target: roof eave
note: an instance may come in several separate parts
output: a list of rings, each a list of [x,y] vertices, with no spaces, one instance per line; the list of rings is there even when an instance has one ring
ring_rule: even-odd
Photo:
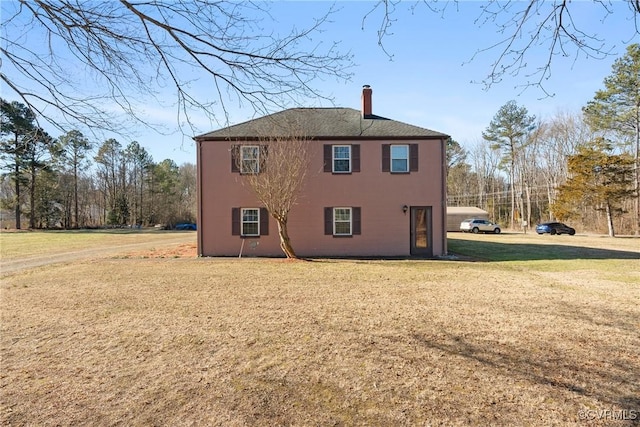
[[[326,141],[364,140],[392,140],[396,141],[417,140],[435,140],[448,139],[450,135],[442,134],[437,135],[391,136],[368,136],[364,135],[352,136],[308,136],[307,138],[311,140]],[[201,135],[192,138],[197,141],[210,141],[214,142],[231,141],[259,141],[267,139],[269,137],[243,136],[212,136]]]

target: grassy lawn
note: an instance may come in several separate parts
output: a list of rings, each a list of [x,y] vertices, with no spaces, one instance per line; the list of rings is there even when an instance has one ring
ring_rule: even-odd
[[[450,250],[466,261],[401,261],[321,260],[292,262],[276,259],[155,258],[136,254],[37,268],[4,277],[0,290],[0,412],[2,425],[305,425],[589,425],[611,425],[614,415],[628,418],[613,425],[637,425],[640,421],[640,256],[637,239],[608,239],[582,236],[466,235],[451,233]],[[7,236],[2,234],[3,257]]]
[[[168,233],[176,233],[152,229],[139,230],[125,229],[116,229],[114,230],[85,230],[63,231],[40,231],[0,232],[0,258],[5,259],[13,259],[23,257],[29,257],[38,255],[74,251],[78,251],[107,246],[118,246],[135,243],[150,242],[156,240],[163,241]]]
[[[566,260],[570,261],[583,260],[640,259],[640,239],[633,237],[623,237],[611,238],[603,236],[585,235],[570,236],[566,235],[558,236],[514,233],[497,235],[488,234],[448,233],[448,252],[473,257],[479,260],[490,261],[530,261],[534,260],[551,261]]]

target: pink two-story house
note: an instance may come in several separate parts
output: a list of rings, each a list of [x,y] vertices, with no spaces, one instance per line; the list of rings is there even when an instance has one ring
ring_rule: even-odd
[[[294,121],[302,124],[305,136],[311,140],[309,169],[296,203],[289,215],[288,227],[292,245],[298,255],[304,257],[438,257],[446,254],[446,141],[449,135],[374,115],[372,111],[372,89],[364,85],[362,93],[362,109],[340,108],[294,108],[194,137],[197,145],[198,201],[198,255],[206,256],[282,256],[276,222],[260,204],[251,190],[241,182],[241,170],[234,156],[240,145],[254,161],[259,151],[251,151],[277,121]]]

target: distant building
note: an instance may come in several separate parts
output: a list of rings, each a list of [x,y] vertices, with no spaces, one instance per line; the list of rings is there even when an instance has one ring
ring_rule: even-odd
[[[463,220],[471,218],[484,219],[489,219],[489,213],[482,209],[475,207],[447,207],[447,220],[446,231],[460,231],[460,224]]]

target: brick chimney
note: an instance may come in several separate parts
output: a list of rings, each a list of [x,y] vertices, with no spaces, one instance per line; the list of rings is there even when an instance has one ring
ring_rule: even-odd
[[[362,115],[364,119],[372,115],[372,88],[368,85],[364,85],[362,92]]]

